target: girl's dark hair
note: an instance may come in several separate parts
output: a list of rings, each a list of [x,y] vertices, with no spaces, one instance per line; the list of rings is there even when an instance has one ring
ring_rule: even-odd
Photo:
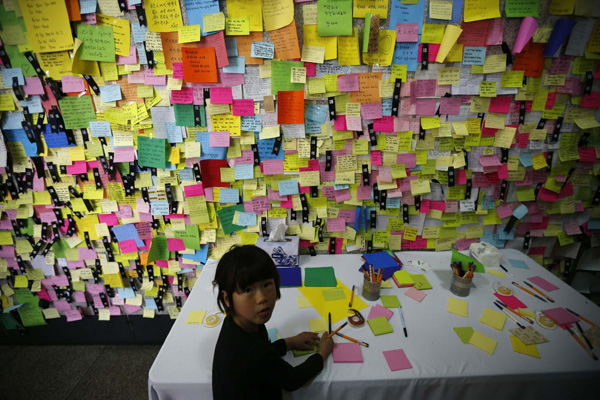
[[[280,277],[277,269],[271,257],[262,249],[253,245],[248,245],[240,246],[234,245],[220,260],[217,267],[213,283],[213,287],[218,287],[217,301],[219,309],[223,312],[233,315],[234,311],[233,307],[228,307],[225,301],[224,291],[232,306],[233,293],[238,289],[243,289],[259,281],[274,278],[277,294],[277,300],[281,297],[280,290]]]

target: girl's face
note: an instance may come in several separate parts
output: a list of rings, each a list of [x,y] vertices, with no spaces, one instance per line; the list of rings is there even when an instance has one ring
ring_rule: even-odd
[[[266,323],[271,317],[277,298],[277,292],[274,279],[270,278],[265,280],[259,281],[244,288],[239,288],[233,294],[233,304],[228,306],[232,307],[235,311],[233,315],[234,322],[243,329],[248,332],[258,332],[258,326]],[[225,296],[227,303],[229,303],[229,299]]]

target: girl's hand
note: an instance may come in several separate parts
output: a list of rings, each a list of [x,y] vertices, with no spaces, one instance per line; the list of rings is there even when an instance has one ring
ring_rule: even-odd
[[[330,354],[332,353],[334,346],[334,342],[332,338],[328,338],[328,332],[325,332],[321,337],[319,342],[318,353],[323,357],[323,361],[325,361]]]
[[[317,333],[309,332],[303,332],[295,336],[291,337],[285,339],[286,345],[288,350],[312,350],[319,342],[319,337]]]

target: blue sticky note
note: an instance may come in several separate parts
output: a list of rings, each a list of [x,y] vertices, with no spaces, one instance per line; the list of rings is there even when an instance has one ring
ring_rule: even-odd
[[[2,69],[2,73],[5,85],[5,86],[10,87],[12,87],[12,83],[13,77],[17,77],[18,85],[21,86],[25,85],[25,82],[23,74],[21,68],[4,68],[6,69]]]
[[[301,287],[302,285],[301,268],[295,267],[278,267],[278,269],[281,281],[281,287]]]
[[[452,16],[451,20],[447,20],[433,19],[429,17],[427,18],[427,22],[437,21],[441,21],[445,23],[449,23],[460,24],[461,22],[461,15],[462,13],[464,0],[441,0],[444,1],[453,1],[452,14]]]
[[[283,181],[279,181],[278,185],[279,189],[279,194],[282,196],[297,194],[299,193],[298,181],[296,179],[292,179],[292,180]]]
[[[228,58],[229,60],[229,65],[224,67],[223,67],[222,71],[225,73],[231,73],[244,74],[245,72],[245,56],[234,56]]]
[[[335,184],[334,182],[334,190],[342,190],[349,189],[349,185],[347,184]]]
[[[145,305],[147,309],[152,309],[157,310],[157,306],[155,301],[154,298],[150,297],[145,297],[144,299]]]
[[[482,209],[491,209],[495,208],[494,203],[494,202],[491,195],[484,195],[483,199],[482,200]]]
[[[508,259],[508,260],[513,267],[518,268],[525,269],[529,269],[529,267],[525,261],[514,259]]]
[[[268,139],[259,139],[257,134],[257,145],[259,153],[260,159],[261,161],[268,160],[280,159],[284,159],[284,152],[282,149],[281,145],[277,154],[273,154],[273,147],[275,143],[276,138]]]
[[[320,106],[316,104],[312,103],[308,103],[305,112],[305,119],[311,120],[320,123],[325,123],[329,110],[327,106]]]
[[[355,219],[354,230],[358,232],[359,231],[359,227],[358,226],[360,217],[361,207],[357,206],[356,208]]]
[[[395,46],[393,58],[393,64],[407,64],[407,71],[413,72],[416,71],[418,64],[418,42],[410,43],[403,43],[397,42]]]
[[[527,152],[523,153],[520,153],[519,156],[520,161],[522,165],[526,167],[533,166],[532,155],[531,153]]]
[[[185,168],[183,169],[178,171],[180,181],[195,181],[194,173],[192,168]]]
[[[139,4],[141,4],[141,0],[128,0],[129,5],[132,6]]]
[[[236,164],[235,166],[234,164],[235,174],[235,179],[237,180],[250,179],[254,179],[254,165],[252,164]]]
[[[229,57],[234,57],[238,56],[237,38],[233,37],[226,37],[225,39],[225,43],[227,55]]]
[[[239,198],[239,189],[235,188],[221,188],[219,194],[220,198],[220,202],[221,204],[228,203],[238,203],[240,199]]]
[[[80,14],[87,14],[94,13],[96,12],[97,4],[97,0],[79,0],[80,12]],[[131,2],[133,1],[129,1],[130,6],[131,5],[135,5],[136,4]]]
[[[392,116],[392,111],[393,99],[391,98],[386,98],[382,99],[382,115],[385,116]]]
[[[168,201],[156,200],[151,200],[150,203],[151,211],[151,215],[169,215],[170,213],[170,209]]]
[[[131,29],[134,41],[134,43],[139,44],[140,44],[146,41],[146,34],[148,31],[148,27],[146,26],[142,26],[138,23],[132,22],[131,25]],[[138,50],[138,54],[140,54],[139,52]],[[145,53],[144,56],[145,58]]]
[[[111,229],[118,241],[122,241],[134,239],[138,247],[144,247],[145,243],[140,239],[137,230],[133,224],[126,224],[124,225],[119,225],[111,227]]]
[[[202,35],[209,34],[208,32],[205,32],[203,25],[203,16],[207,14],[212,14],[220,12],[219,2],[214,0],[184,0],[185,7],[186,11],[188,17],[189,25],[200,25],[202,31]]]
[[[321,124],[317,122],[305,119],[305,133],[310,134],[317,133],[321,133]]]
[[[43,134],[44,139],[48,148],[60,148],[74,146],[69,144],[67,137],[65,132],[59,132],[55,133],[51,132],[49,128]]]
[[[273,59],[274,55],[274,43],[264,42],[257,42],[253,41],[251,47],[251,57],[267,59]]]
[[[109,121],[89,121],[89,125],[92,137],[111,137],[112,133]]]
[[[513,212],[513,216],[518,219],[520,219],[524,217],[528,212],[528,208],[524,204],[520,204]]]
[[[2,129],[5,130],[22,129],[23,116],[22,112],[5,112],[2,116]]]
[[[120,88],[120,84],[110,84],[100,87],[101,97],[102,102],[111,102],[115,101],[122,100],[121,90]]]
[[[513,228],[509,233],[505,232],[504,229],[499,229],[498,235],[498,239],[501,240],[514,240],[515,229]]]
[[[463,65],[484,65],[485,61],[487,47],[464,47],[463,56],[463,62],[462,60]]]
[[[237,225],[244,226],[252,226],[257,225],[257,214],[254,212],[238,212],[238,220]]]
[[[248,131],[252,131],[256,132],[262,130],[262,120],[261,116],[242,116],[241,119],[241,130]]]
[[[600,229],[600,218],[590,218],[588,222],[588,229],[597,230],[595,229]]]
[[[400,208],[401,202],[401,198],[399,197],[390,198],[392,197],[386,197],[386,207],[389,208]]]
[[[272,343],[278,340],[279,340],[277,332],[277,328],[269,328],[271,329],[267,329],[267,332],[269,337],[269,341]]]
[[[24,130],[22,129],[17,129],[15,130],[7,130],[3,132],[8,142],[21,142],[28,157],[38,157],[37,150],[37,146],[35,142],[33,143],[30,142]]]
[[[544,57],[554,57],[554,56],[568,37],[576,24],[577,20],[570,19],[560,18],[555,24],[552,32],[549,38],[544,51],[543,54]]]
[[[21,101],[20,102],[23,108],[24,107],[28,107],[28,111],[32,114],[40,113],[44,112],[44,109],[42,105],[41,100],[39,96],[31,96]]]
[[[423,16],[425,13],[425,6],[426,0],[418,0],[418,4],[402,4],[400,0],[392,0],[390,6],[391,7],[389,25],[390,29],[394,30],[398,23],[419,23],[419,34],[422,34]],[[458,9],[462,11],[462,6]]]
[[[200,160],[215,159],[226,159],[227,147],[210,147],[210,139],[209,132],[197,132],[197,141],[201,143],[201,155]]]
[[[139,62],[142,65],[147,65],[148,63],[146,55],[145,48],[143,44],[137,44],[136,42],[136,46]]]
[[[117,288],[117,291],[120,299],[121,298],[122,299],[135,298],[135,294],[132,288],[130,287],[127,287],[123,288]]]
[[[206,262],[208,254],[208,244],[204,244],[206,245],[200,245],[200,250],[196,250],[194,254],[182,254],[182,258],[192,260],[203,263],[207,263]]]
[[[176,125],[176,122],[166,122],[164,123],[167,136],[167,139],[169,143],[183,143],[182,128]]]

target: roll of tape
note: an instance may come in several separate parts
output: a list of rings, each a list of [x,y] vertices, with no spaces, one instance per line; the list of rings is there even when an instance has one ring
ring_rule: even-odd
[[[212,328],[218,326],[222,321],[222,314],[218,313],[207,315],[203,322],[203,325],[207,327]]]
[[[551,330],[556,329],[556,325],[555,321],[548,317],[543,314],[544,313],[538,312],[540,313],[536,313],[536,322],[543,328]]]

